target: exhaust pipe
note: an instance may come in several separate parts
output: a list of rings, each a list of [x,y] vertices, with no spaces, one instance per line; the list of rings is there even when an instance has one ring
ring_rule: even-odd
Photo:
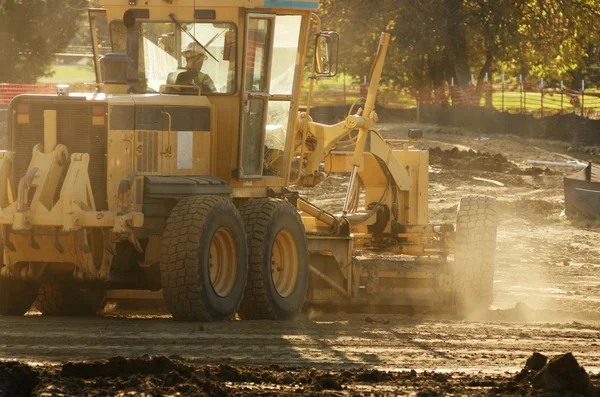
[[[57,121],[56,110],[44,110],[44,153],[48,153],[52,152],[56,148],[57,140]]]

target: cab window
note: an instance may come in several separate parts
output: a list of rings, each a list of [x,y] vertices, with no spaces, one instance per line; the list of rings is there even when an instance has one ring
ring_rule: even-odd
[[[138,21],[133,30],[128,32],[122,21],[111,22],[112,51],[124,53],[137,60],[137,92],[158,92],[162,85],[194,85],[202,90],[202,95],[232,95],[236,89],[236,61],[237,33],[236,24],[229,22],[191,23],[181,22],[182,30],[173,22],[152,22]]]

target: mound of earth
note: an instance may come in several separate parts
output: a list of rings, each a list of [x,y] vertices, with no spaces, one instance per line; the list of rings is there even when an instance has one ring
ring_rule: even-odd
[[[596,388],[592,383],[589,376],[583,367],[581,367],[571,352],[556,356],[548,360],[548,358],[542,354],[535,352],[527,361],[525,366],[521,372],[515,376],[512,380],[498,389],[502,391],[518,392],[522,395],[533,395],[533,393],[526,392],[532,389],[540,391],[534,395],[566,395],[590,397],[598,396],[600,388]]]
[[[501,154],[493,154],[471,150],[460,150],[455,147],[449,150],[445,150],[438,147],[429,149],[430,164],[436,166],[449,169],[462,170],[481,171],[503,173],[522,175],[532,175],[551,174],[551,170],[546,170],[536,167],[530,167],[522,170],[518,165],[511,161]]]
[[[96,396],[117,395],[138,396],[161,395],[209,396],[276,395],[388,395],[393,394],[425,396],[454,395],[493,396],[533,396],[574,395],[589,396],[596,395],[596,390],[587,374],[570,353],[547,360],[543,355],[536,353],[527,362],[525,368],[515,376],[455,373],[419,372],[413,371],[389,372],[372,369],[340,369],[322,370],[307,368],[286,368],[275,365],[264,367],[234,366],[223,364],[215,366],[197,365],[187,362],[180,357],[146,356],[133,358],[115,357],[105,360],[85,362],[66,362],[61,365],[30,366],[19,362],[0,363],[0,396]]]
[[[10,396],[14,397],[29,396],[39,383],[39,376],[38,372],[28,365],[16,362],[0,362],[0,396]]]
[[[178,356],[168,357],[158,355],[153,357],[146,356],[129,358],[119,356],[97,361],[66,362],[59,366],[33,367],[17,362],[0,363],[0,396],[77,395],[95,396],[114,395],[165,395],[206,396],[273,395],[294,395],[298,393],[327,393],[346,389],[348,384],[361,383],[368,385],[384,382],[399,383],[411,382],[417,375],[415,371],[409,371],[393,374],[375,370],[357,370],[331,371],[301,368],[284,368],[274,365],[267,367],[235,367],[224,364],[216,366],[199,366],[188,363]]]
[[[576,359],[570,352],[563,355],[554,357],[539,371],[533,380],[534,387],[547,391],[562,392],[573,392],[583,396],[588,396],[592,397],[597,395],[596,389],[592,384],[588,375],[584,368],[580,366]]]

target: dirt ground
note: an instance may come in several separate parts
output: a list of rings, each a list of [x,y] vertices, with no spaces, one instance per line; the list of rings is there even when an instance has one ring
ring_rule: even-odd
[[[562,142],[527,140],[508,135],[490,135],[431,125],[381,123],[378,128],[386,138],[405,138],[408,128],[424,128],[422,147],[430,149],[430,222],[454,222],[458,202],[465,194],[486,194],[497,198],[500,212],[493,305],[487,312],[461,319],[450,313],[374,314],[326,313],[311,311],[290,322],[242,321],[203,324],[174,322],[167,316],[126,315],[110,312],[95,318],[45,318],[32,313],[22,318],[0,317],[0,395],[275,395],[292,394],[437,396],[442,395],[597,395],[593,385],[600,386],[600,244],[597,225],[562,218],[564,200],[562,176],[578,169],[564,167],[540,168],[526,162],[530,159],[555,161],[588,160],[589,155]],[[303,188],[302,194],[332,211],[341,207],[348,176],[334,176],[312,191]],[[554,359],[544,367],[526,363],[535,351]]]

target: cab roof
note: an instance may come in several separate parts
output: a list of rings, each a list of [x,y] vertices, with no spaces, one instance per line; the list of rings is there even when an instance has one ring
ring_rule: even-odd
[[[190,8],[204,9],[228,7],[233,7],[251,9],[282,9],[312,11],[316,11],[320,0],[204,0],[200,2],[196,0],[98,0],[99,6],[105,8],[117,7],[146,9],[151,10],[160,8],[162,12],[166,8]]]

